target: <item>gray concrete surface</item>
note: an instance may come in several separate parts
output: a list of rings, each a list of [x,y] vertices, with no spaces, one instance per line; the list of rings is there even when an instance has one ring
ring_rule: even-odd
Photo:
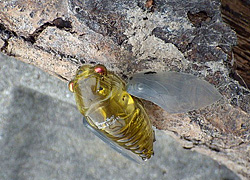
[[[239,179],[236,175],[224,166],[203,155],[184,149],[170,137],[160,131],[156,131],[155,156],[143,165],[136,164],[126,159],[114,151],[86,129],[82,124],[82,118],[75,106],[73,96],[68,90],[66,84],[34,67],[0,54],[0,163],[0,180],[73,180],[98,179],[109,180],[137,179],[196,180],[235,180]]]

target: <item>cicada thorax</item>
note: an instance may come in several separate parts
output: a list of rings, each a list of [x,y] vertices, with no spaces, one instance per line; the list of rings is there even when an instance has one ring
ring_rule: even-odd
[[[154,132],[150,121],[144,109],[142,104],[138,99],[131,96],[125,89],[125,83],[116,75],[103,69],[102,66],[93,67],[89,66],[82,66],[78,72],[76,78],[72,81],[73,85],[71,88],[75,95],[78,108],[80,111],[86,118],[89,124],[94,128],[100,131],[107,136],[110,140],[140,156],[144,160],[149,159],[153,154],[153,150]]]

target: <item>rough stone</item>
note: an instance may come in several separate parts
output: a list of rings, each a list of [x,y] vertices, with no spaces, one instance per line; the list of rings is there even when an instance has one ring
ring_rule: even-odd
[[[184,114],[170,115],[154,105],[144,101],[153,123],[157,128],[174,132],[174,137],[185,143],[186,141],[194,143],[191,147],[207,154],[225,164],[246,179],[250,177],[250,161],[247,150],[250,145],[249,133],[250,121],[250,91],[242,86],[229,76],[232,66],[229,56],[231,48],[236,42],[236,34],[221,20],[219,0],[185,1],[178,0],[142,1],[112,1],[108,0],[98,1],[91,0],[87,1],[72,0],[52,1],[33,1],[29,0],[15,1],[0,1],[0,38],[4,43],[1,52],[19,59],[27,63],[32,64],[66,81],[72,78],[78,66],[85,63],[90,64],[102,63],[106,65],[108,69],[113,71],[125,79],[129,75],[136,72],[148,70],[159,71],[165,71],[169,70],[190,73],[200,77],[215,85],[223,96],[222,100],[208,107]]]

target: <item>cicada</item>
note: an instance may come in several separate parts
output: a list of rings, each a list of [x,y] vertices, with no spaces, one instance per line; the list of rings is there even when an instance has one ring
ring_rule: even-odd
[[[78,109],[84,117],[83,122],[86,126],[100,138],[121,154],[130,159],[138,162],[137,158],[139,157],[143,160],[147,160],[154,154],[153,147],[153,143],[155,140],[154,133],[151,122],[139,98],[149,100],[158,105],[170,113],[177,113],[186,112],[206,106],[218,100],[221,96],[215,88],[207,82],[200,79],[193,75],[183,73],[171,72],[164,72],[158,73],[154,72],[138,73],[130,77],[127,86],[123,80],[112,72],[108,71],[104,65],[83,65],[78,70],[74,79],[69,84],[69,90],[74,93]]]
[[[148,159],[154,154],[153,149],[154,133],[151,122],[143,107],[143,105],[140,100],[130,95],[126,90],[125,82],[120,77],[109,71],[102,65],[90,66],[92,65],[84,65],[78,70],[74,79],[69,84],[70,91],[74,92],[77,106],[79,110],[84,117],[84,124],[103,140],[109,143],[113,148],[127,157],[134,159],[133,157],[121,149],[121,148],[129,150],[140,157],[144,160]]]

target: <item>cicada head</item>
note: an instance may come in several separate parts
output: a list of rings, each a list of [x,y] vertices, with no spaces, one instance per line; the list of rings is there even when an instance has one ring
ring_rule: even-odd
[[[78,107],[82,114],[86,114],[85,113],[90,107],[91,106],[98,103],[99,104],[107,99],[112,96],[112,95],[114,88],[112,87],[116,87],[118,86],[114,86],[114,82],[117,82],[112,79],[114,77],[112,73],[108,72],[104,65],[99,65],[93,66],[89,65],[84,65],[79,68],[74,79],[69,83],[69,91],[74,92],[76,100]]]

